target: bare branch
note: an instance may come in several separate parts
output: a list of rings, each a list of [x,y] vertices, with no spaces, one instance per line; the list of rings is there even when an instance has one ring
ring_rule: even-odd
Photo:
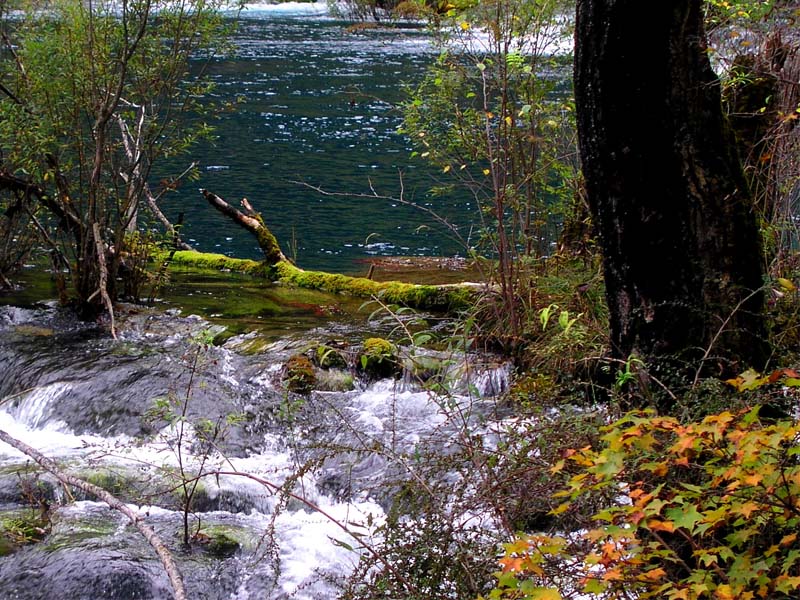
[[[182,577],[179,569],[167,547],[155,531],[148,525],[142,521],[140,516],[130,507],[104,489],[69,474],[62,470],[55,461],[45,456],[35,449],[21,441],[11,436],[5,430],[0,430],[0,440],[11,446],[30,457],[43,468],[66,485],[75,487],[95,496],[104,502],[111,508],[125,515],[154,549],[163,565],[172,587],[175,600],[186,600],[187,596]]]

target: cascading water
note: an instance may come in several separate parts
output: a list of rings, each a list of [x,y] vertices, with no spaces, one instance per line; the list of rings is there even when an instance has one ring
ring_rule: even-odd
[[[324,327],[267,345],[259,352],[246,357],[233,349],[252,341],[251,336],[233,337],[222,348],[196,341],[214,327],[201,319],[138,309],[120,312],[120,340],[114,341],[97,326],[76,323],[53,307],[29,309],[0,308],[0,397],[6,398],[0,410],[0,428],[60,462],[70,472],[99,484],[132,504],[174,548],[192,598],[335,598],[336,584],[351,571],[392,504],[392,490],[385,481],[398,468],[386,457],[408,451],[432,434],[447,440],[448,426],[444,403],[460,403],[466,412],[479,410],[481,400],[458,395],[441,398],[403,380],[381,380],[342,392],[314,392],[306,398],[287,393],[280,382],[281,365],[292,354],[325,336]],[[41,599],[63,590],[63,598],[168,598],[168,583],[152,550],[124,520],[102,504],[78,495],[76,504],[54,478],[34,467],[27,457],[3,444],[0,448],[0,500],[7,510],[37,510],[49,505],[52,525],[44,540],[0,559],[0,587],[8,597]],[[179,468],[189,475],[205,473],[192,502],[190,522],[195,538],[190,550],[180,551],[182,519]],[[502,378],[505,366],[489,367],[491,374],[450,359],[447,369],[468,373],[471,381]],[[210,422],[223,428],[213,447],[205,446],[194,428]],[[169,403],[179,413],[187,397],[183,432],[179,414],[157,419],[153,408]],[[453,389],[476,388],[449,375]],[[334,326],[328,335],[342,336],[341,324]]]

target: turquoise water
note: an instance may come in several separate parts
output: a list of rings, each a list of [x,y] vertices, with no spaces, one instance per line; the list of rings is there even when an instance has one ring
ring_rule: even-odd
[[[212,64],[209,71],[217,85],[217,100],[236,102],[236,108],[216,121],[218,141],[196,150],[192,156],[200,162],[201,180],[185,185],[162,204],[172,220],[182,211],[186,212],[185,235],[197,249],[256,259],[260,254],[253,238],[216,213],[196,191],[205,187],[236,203],[245,196],[261,211],[286,252],[305,268],[356,273],[366,269],[363,260],[378,255],[417,255],[450,256],[464,251],[426,216],[412,208],[387,200],[326,196],[297,183],[302,182],[333,192],[370,195],[371,187],[381,195],[398,196],[422,204],[467,223],[470,200],[430,198],[425,193],[434,183],[425,166],[411,158],[409,140],[395,132],[402,119],[396,104],[404,97],[403,86],[418,81],[435,55],[428,33],[422,28],[377,29],[349,32],[348,24],[323,15],[293,14],[284,10],[246,10],[234,38],[236,54]]]

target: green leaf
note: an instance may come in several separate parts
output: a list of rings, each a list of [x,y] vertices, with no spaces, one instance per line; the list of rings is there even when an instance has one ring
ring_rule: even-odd
[[[669,508],[665,511],[665,515],[674,522],[675,526],[681,528],[686,529],[689,533],[693,533],[698,523],[703,520],[703,515],[699,512],[694,504],[688,503],[679,507]]]
[[[349,544],[340,540],[335,538],[329,537],[329,538],[333,544],[333,545],[344,548],[345,549],[350,551],[354,551],[354,548]]]
[[[556,589],[552,588],[546,588],[540,587],[532,590],[528,592],[527,598],[531,600],[562,600],[562,596]]]

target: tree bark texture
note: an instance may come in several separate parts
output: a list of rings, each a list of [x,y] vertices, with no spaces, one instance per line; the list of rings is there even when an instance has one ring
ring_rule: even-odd
[[[645,2],[641,0],[577,0],[575,83],[580,153],[591,212],[603,254],[613,353],[624,360],[633,353],[659,366],[677,361],[678,367],[725,373],[749,367],[763,368],[767,353],[765,330],[761,315],[763,304],[762,250],[752,202],[730,130],[722,113],[719,82],[708,59],[700,0]]]

